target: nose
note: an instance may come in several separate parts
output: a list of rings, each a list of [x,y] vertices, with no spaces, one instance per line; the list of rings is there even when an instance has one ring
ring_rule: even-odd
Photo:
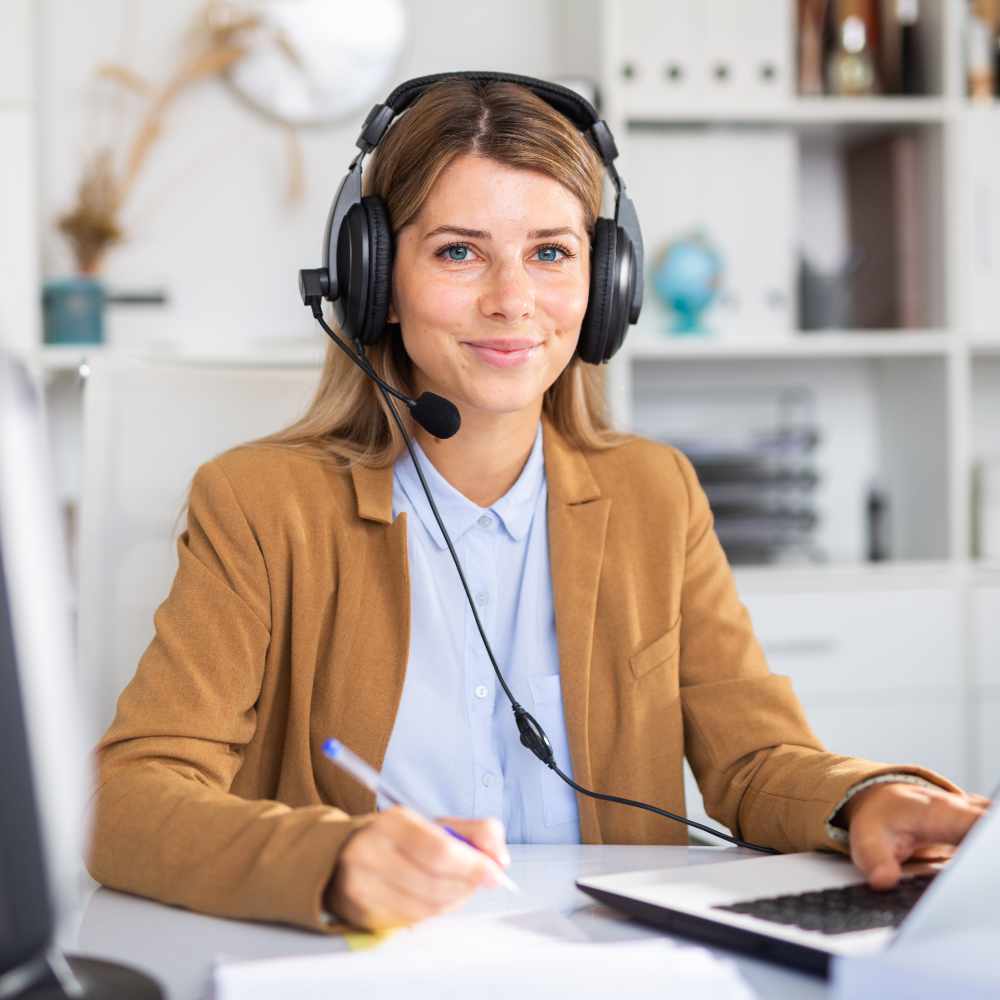
[[[509,322],[522,320],[533,315],[535,307],[535,294],[531,278],[520,261],[509,261],[495,264],[487,280],[479,302],[483,315],[493,319]]]

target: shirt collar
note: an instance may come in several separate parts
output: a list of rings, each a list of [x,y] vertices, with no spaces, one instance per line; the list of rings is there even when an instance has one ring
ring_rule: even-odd
[[[566,440],[543,411],[541,418],[546,488],[553,508],[586,503],[601,497],[601,491],[584,453]],[[349,467],[357,505],[357,517],[389,526],[393,523],[393,500],[394,464],[373,468],[354,461]]]
[[[542,428],[539,422],[532,450],[518,478],[508,491],[488,508],[479,507],[457,490],[436,470],[418,443],[414,440],[413,445],[429,488],[453,542],[457,542],[483,515],[492,512],[515,541],[523,539],[530,527],[539,493],[545,482],[545,470],[542,441]],[[419,480],[413,461],[408,451],[404,451],[394,466],[394,476],[424,526],[438,548],[445,548],[445,542]]]

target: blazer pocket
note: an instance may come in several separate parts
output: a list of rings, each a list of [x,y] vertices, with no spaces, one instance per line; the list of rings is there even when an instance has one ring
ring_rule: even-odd
[[[630,665],[633,675],[637,679],[677,657],[679,649],[680,629],[680,618],[668,631],[632,655],[629,660]]]

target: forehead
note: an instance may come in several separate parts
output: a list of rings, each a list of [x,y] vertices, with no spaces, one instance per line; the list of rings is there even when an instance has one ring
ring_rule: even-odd
[[[452,161],[437,178],[415,221],[429,229],[443,222],[470,228],[488,230],[504,224],[534,229],[562,226],[583,226],[584,210],[578,198],[557,180],[539,171],[513,167],[484,157],[466,154]]]

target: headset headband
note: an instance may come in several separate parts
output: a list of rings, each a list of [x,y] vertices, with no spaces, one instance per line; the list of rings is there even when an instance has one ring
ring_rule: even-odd
[[[525,87],[567,118],[584,134],[603,162],[616,188],[616,196],[621,196],[624,186],[613,163],[619,152],[607,124],[600,118],[592,104],[573,90],[551,82],[516,74],[487,71],[456,71],[418,77],[400,84],[390,94],[384,103],[374,105],[366,118],[356,144],[363,156],[376,147],[395,118],[402,113],[428,89],[439,82],[456,79],[478,82],[507,82]]]

